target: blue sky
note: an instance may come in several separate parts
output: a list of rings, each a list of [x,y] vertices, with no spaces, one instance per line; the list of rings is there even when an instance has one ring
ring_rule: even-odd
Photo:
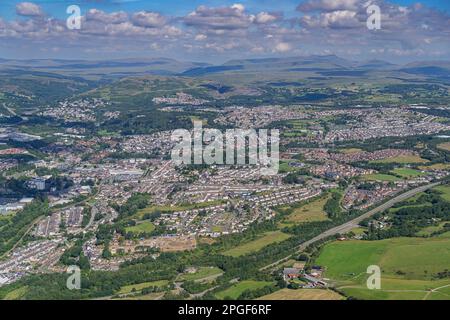
[[[150,10],[159,12],[170,15],[183,15],[189,13],[196,7],[203,5],[207,5],[212,7],[225,6],[229,6],[237,2],[244,4],[249,10],[254,12],[262,10],[277,11],[281,10],[289,14],[295,14],[295,9],[301,1],[297,0],[244,0],[240,1],[218,0],[125,0],[79,0],[75,1],[71,0],[36,0],[31,1],[42,6],[50,15],[62,18],[64,16],[65,8],[70,4],[76,4],[86,10],[93,8],[98,8],[106,11],[123,10],[131,12],[139,10]],[[450,0],[425,0],[421,1],[411,0],[395,0],[391,2],[401,5],[411,5],[419,2],[431,7],[450,12]],[[15,16],[15,6],[24,0],[4,0],[0,2],[0,11],[4,17],[11,18]]]
[[[243,57],[260,57],[290,55],[334,54],[358,60],[380,58],[395,61],[408,61],[416,59],[450,59],[450,0],[240,0],[38,0],[1,0],[0,5],[0,57],[39,58],[53,57],[93,59],[98,56],[109,58],[156,56],[164,56],[187,60],[207,60],[213,62]],[[366,28],[366,5],[368,1],[381,7],[381,30],[371,31]],[[81,6],[82,28],[76,32],[66,29],[66,7],[75,4]]]

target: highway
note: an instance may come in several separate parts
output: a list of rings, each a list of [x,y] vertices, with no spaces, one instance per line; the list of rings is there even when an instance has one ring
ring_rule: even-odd
[[[302,251],[310,245],[318,241],[337,234],[343,234],[348,232],[358,226],[360,222],[368,218],[393,206],[397,203],[405,200],[412,197],[418,193],[423,192],[436,186],[440,184],[440,182],[437,182],[410,190],[397,196],[375,208],[341,225],[332,228],[309,240],[296,247],[296,252],[290,255],[271,264],[266,266],[259,269],[261,271],[274,267],[279,264],[290,259],[293,255]]]

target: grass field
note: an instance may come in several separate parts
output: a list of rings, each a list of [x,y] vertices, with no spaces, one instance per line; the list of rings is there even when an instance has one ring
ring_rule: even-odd
[[[450,266],[450,238],[446,237],[442,238],[396,238],[377,241],[356,241],[336,242],[326,245],[315,263],[327,267],[326,276],[336,280],[347,280],[366,271],[367,266],[372,265],[379,265],[382,269],[384,275],[393,276],[398,276],[398,271],[401,271],[402,275],[414,279],[427,279],[427,274],[430,275],[444,270]]]
[[[291,236],[280,231],[274,231],[272,232],[267,232],[261,237],[255,240],[248,242],[226,251],[223,254],[228,256],[237,257],[258,251],[269,244],[281,242],[289,238]]]
[[[140,291],[145,288],[154,287],[162,287],[167,286],[169,282],[166,280],[159,280],[161,281],[146,282],[137,284],[129,285],[123,287],[119,290],[118,294],[127,294],[136,291]]]
[[[344,154],[353,154],[358,153],[363,151],[362,149],[358,148],[344,148],[346,149],[341,149],[338,151]]]
[[[402,155],[404,156],[400,156],[389,158],[383,159],[381,160],[371,161],[371,163],[397,163],[401,164],[416,163],[425,163],[429,162],[428,160],[424,159],[423,160],[420,156],[412,155]]]
[[[285,288],[287,289],[282,289],[271,294],[259,298],[256,300],[341,300],[345,298],[334,291],[323,289],[304,289],[292,290]]]
[[[450,186],[448,185],[441,185],[443,186],[439,186],[432,189],[435,190],[441,193],[442,193],[441,196],[444,200],[450,202]]]
[[[430,236],[435,232],[437,232],[443,229],[444,225],[447,223],[449,223],[449,221],[445,221],[443,222],[442,222],[437,225],[430,226],[423,229],[416,233],[418,234],[415,235],[420,236]]]
[[[305,222],[320,221],[328,220],[327,214],[324,210],[324,206],[329,198],[329,196],[311,202],[300,207],[294,209],[294,211],[286,217],[282,223],[282,225],[287,225],[301,223]],[[289,207],[282,207],[279,209],[284,210],[289,209]]]
[[[450,151],[450,142],[445,142],[447,143],[442,143],[437,145],[437,148],[442,150],[449,151]]]
[[[450,170],[450,164],[448,163],[438,163],[436,164],[435,164],[427,166],[420,166],[419,168],[422,170]]]
[[[367,230],[367,228],[363,227],[358,227],[351,230],[351,232],[352,232],[356,235],[363,235]]]
[[[142,233],[148,233],[152,232],[155,228],[154,224],[148,221],[147,222],[143,222],[131,227],[128,227],[125,229],[127,233],[128,232],[139,234]]]
[[[404,178],[411,178],[418,177],[423,175],[425,174],[420,171],[408,168],[397,168],[391,171],[393,173],[400,176]]]
[[[133,214],[133,218],[138,219],[143,219],[143,216],[148,213],[153,213],[159,211],[164,213],[168,213],[177,211],[181,211],[195,209],[199,209],[220,204],[224,203],[223,202],[218,200],[219,201],[214,201],[199,203],[182,205],[166,206],[151,205],[145,208],[140,210],[134,215]]]
[[[18,300],[22,298],[27,292],[28,288],[25,286],[21,287],[20,287],[6,294],[6,295],[4,298],[4,300]]]
[[[180,275],[177,279],[177,280],[182,281],[197,281],[210,277],[217,276],[223,273],[224,272],[220,269],[216,267],[201,267],[194,273],[187,273]]]
[[[271,282],[263,281],[245,280],[235,284],[229,288],[226,289],[215,294],[215,296],[219,299],[227,299],[225,298],[237,299],[244,291],[249,290],[253,290],[265,287],[272,284]]]
[[[351,241],[330,243],[323,248],[315,263],[326,268],[324,276],[337,282],[337,287],[349,296],[365,299],[425,299],[444,298],[445,293],[434,293],[429,290],[450,285],[450,279],[435,280],[433,276],[449,268],[450,264],[450,233],[433,238],[396,238],[377,241]],[[380,266],[382,273],[381,290],[368,290],[365,284],[367,277],[366,270],[369,265]],[[450,299],[449,294],[446,299]]]
[[[385,181],[390,182],[397,181],[401,180],[401,179],[395,176],[390,175],[386,174],[368,174],[370,175],[366,175],[362,176],[363,180],[370,181]]]
[[[157,292],[155,293],[151,293],[144,295],[134,296],[130,296],[122,298],[114,299],[115,300],[157,300],[164,296],[164,292]]]
[[[293,172],[297,170],[298,168],[290,166],[289,163],[297,160],[281,160],[279,164],[279,169],[280,173],[284,173]]]

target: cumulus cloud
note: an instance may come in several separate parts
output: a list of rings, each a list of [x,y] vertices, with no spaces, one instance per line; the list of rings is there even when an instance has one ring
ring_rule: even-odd
[[[40,6],[31,2],[23,2],[16,5],[16,14],[22,16],[35,17],[42,16],[45,14],[44,13]]]
[[[209,57],[212,51],[228,56],[247,56],[267,54],[321,54],[325,52],[346,55],[386,55],[402,57],[411,56],[415,53],[450,55],[450,14],[432,9],[423,4],[407,6],[396,5],[387,0],[300,0],[297,16],[286,15],[282,12],[256,11],[249,12],[242,4],[216,7],[200,6],[185,16],[173,17],[150,11],[127,12],[123,11],[107,12],[97,9],[89,9],[82,18],[82,28],[78,30],[67,30],[65,20],[54,18],[44,19],[45,14],[40,6],[29,2],[19,3],[16,8],[17,13],[22,18],[9,20],[0,18],[0,44],[4,46],[48,43],[48,47],[83,46],[86,53],[95,50],[134,50],[139,53],[144,48],[181,55],[185,53]],[[370,4],[380,5],[382,15],[381,30],[373,31],[367,29],[366,22],[368,15],[365,7]]]
[[[291,50],[292,50],[292,45],[288,43],[284,42],[280,42],[279,44],[278,42],[274,48],[274,52],[285,53],[283,52],[287,52]]]
[[[335,11],[323,13],[320,14],[320,16],[313,17],[313,16],[306,15],[302,17],[301,21],[305,26],[312,27],[321,27],[325,28],[329,27],[334,28],[352,28],[359,27],[363,26],[363,21],[358,21],[357,13],[353,11],[343,10],[338,10],[340,11]]]
[[[259,24],[263,24],[270,23],[274,22],[281,18],[280,15],[265,12],[261,12],[256,15],[255,22]]]
[[[246,29],[253,23],[255,16],[246,14],[244,6],[241,4],[235,4],[230,7],[224,7],[212,8],[205,6],[200,6],[194,11],[187,15],[183,20],[187,26],[190,26],[202,29],[220,31],[242,29]]]
[[[126,12],[122,11],[110,13],[109,14],[104,12],[104,11],[96,9],[91,9],[87,12],[86,17],[89,21],[90,20],[98,21],[106,24],[111,23],[113,24],[126,22],[128,19],[128,15]]]
[[[363,2],[360,0],[307,0],[300,4],[297,8],[297,10],[305,12],[314,11],[325,11],[346,10],[353,10],[357,9],[359,3]]]
[[[132,19],[133,23],[136,25],[144,27],[148,27],[153,28],[160,27],[166,24],[167,20],[166,17],[165,17],[158,13],[154,12],[142,11],[140,11],[133,14]]]

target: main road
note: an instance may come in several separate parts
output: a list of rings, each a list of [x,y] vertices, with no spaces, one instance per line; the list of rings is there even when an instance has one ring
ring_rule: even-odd
[[[423,192],[436,186],[440,184],[439,182],[423,186],[410,190],[395,197],[375,208],[341,225],[332,228],[309,240],[301,244],[295,248],[296,252],[297,253],[302,251],[312,244],[318,241],[337,234],[343,234],[348,232],[358,226],[360,222],[380,212],[384,211],[393,206],[397,203],[405,200],[412,197],[417,194]],[[268,269],[277,265],[291,258],[295,253],[266,266],[259,269],[261,271]]]

